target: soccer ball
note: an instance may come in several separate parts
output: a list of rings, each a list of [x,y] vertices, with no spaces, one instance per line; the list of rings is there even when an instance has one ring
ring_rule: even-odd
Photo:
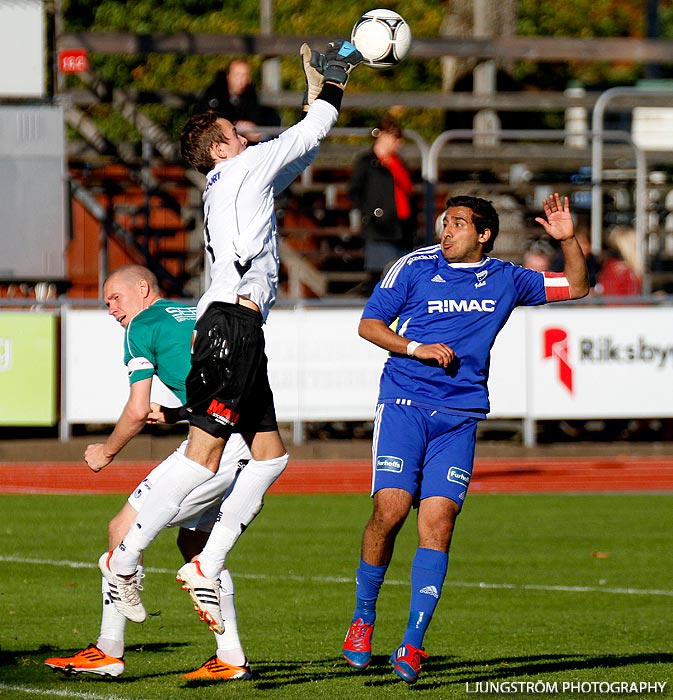
[[[363,14],[354,25],[351,35],[351,41],[364,57],[367,66],[377,69],[386,69],[394,67],[408,55],[410,49],[412,38],[409,26],[402,16],[393,11],[386,9],[374,9]]]

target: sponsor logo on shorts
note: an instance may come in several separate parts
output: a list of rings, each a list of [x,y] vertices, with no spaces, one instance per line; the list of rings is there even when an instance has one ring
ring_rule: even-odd
[[[214,398],[206,412],[209,415],[217,422],[224,425],[228,425],[232,426],[235,425],[239,418],[239,414],[234,411],[215,399]]]
[[[385,471],[399,473],[403,471],[403,459],[393,456],[378,456],[376,462],[376,471]]]
[[[451,482],[460,484],[465,486],[469,485],[470,479],[471,477],[469,472],[454,466],[451,466],[448,471],[447,476],[447,480]]]

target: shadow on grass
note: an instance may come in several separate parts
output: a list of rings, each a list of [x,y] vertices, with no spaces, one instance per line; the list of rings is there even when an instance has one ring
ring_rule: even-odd
[[[673,653],[650,653],[646,654],[615,655],[549,654],[465,660],[450,656],[432,656],[424,662],[420,678],[414,689],[420,691],[484,681],[538,677],[552,674],[593,669],[608,669],[649,664],[673,664]],[[393,672],[388,656],[374,655],[371,664],[365,671],[357,672],[347,666],[341,657],[305,660],[258,660],[253,663],[253,678],[251,682],[256,689],[267,690],[322,681],[357,679],[365,686],[382,687],[403,683]],[[0,667],[15,667],[19,673],[28,666],[41,665],[48,656],[67,656],[79,650],[56,650],[46,644],[37,649],[9,652],[0,650]],[[123,677],[115,678],[114,682],[131,683],[151,678],[178,676],[192,668],[181,669],[179,663],[169,664],[159,673],[125,673]],[[126,651],[137,653],[161,653],[179,651],[190,644],[178,642],[167,642],[130,646]],[[185,681],[181,683],[184,688],[211,684],[207,681]],[[81,676],[77,678],[94,678],[111,683],[110,677]],[[223,681],[212,681],[216,684]]]
[[[448,656],[434,656],[425,661],[418,683],[413,687],[418,690],[428,690],[479,681],[492,681],[522,677],[534,677],[546,674],[601,668],[605,669],[656,663],[673,663],[673,654],[655,654],[609,655],[570,655],[556,654],[464,661]],[[374,656],[366,671],[358,672],[350,669],[343,660],[333,658],[320,660],[283,662],[279,661],[270,662],[258,661],[253,665],[253,681],[257,688],[269,690],[283,686],[344,678],[360,678],[365,686],[384,686],[403,683],[393,672],[388,656]]]
[[[442,656],[434,656],[424,662],[419,680],[415,687],[419,690],[483,681],[511,680],[520,677],[537,677],[550,674],[591,669],[608,669],[628,666],[661,663],[673,663],[673,653],[651,653],[647,654],[615,655],[611,654],[599,655],[571,655],[555,654],[473,660],[458,660],[454,657]],[[366,682],[372,686],[389,684],[394,676],[387,657],[374,657],[370,668],[376,673],[387,678],[372,678]]]

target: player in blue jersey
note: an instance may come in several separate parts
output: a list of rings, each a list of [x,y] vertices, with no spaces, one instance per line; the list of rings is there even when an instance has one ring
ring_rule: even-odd
[[[392,556],[395,539],[413,505],[418,507],[418,546],[412,563],[410,613],[402,641],[390,658],[395,673],[410,685],[416,682],[426,653],[422,642],[440,597],[448,565],[448,554],[455,523],[467,493],[473,467],[477,424],[489,413],[488,380],[491,347],[514,308],[585,297],[589,290],[585,258],[576,239],[568,199],[555,194],[543,202],[544,216],[536,219],[564,253],[564,273],[537,272],[489,257],[499,230],[498,214],[489,201],[463,195],[448,199],[439,244],[420,249],[397,260],[376,287],[363,312],[359,327],[360,336],[390,352],[382,373],[374,426],[373,453],[373,513],[365,528],[356,580],[356,608],[342,648],[348,665],[360,671],[369,664],[379,591]]]

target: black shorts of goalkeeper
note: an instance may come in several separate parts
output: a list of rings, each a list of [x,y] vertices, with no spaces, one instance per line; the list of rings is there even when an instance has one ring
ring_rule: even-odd
[[[184,414],[191,424],[215,437],[227,439],[232,433],[255,433],[276,431],[278,426],[267,369],[262,314],[239,304],[213,302],[195,324],[192,348],[192,366],[186,380],[187,400]]]

